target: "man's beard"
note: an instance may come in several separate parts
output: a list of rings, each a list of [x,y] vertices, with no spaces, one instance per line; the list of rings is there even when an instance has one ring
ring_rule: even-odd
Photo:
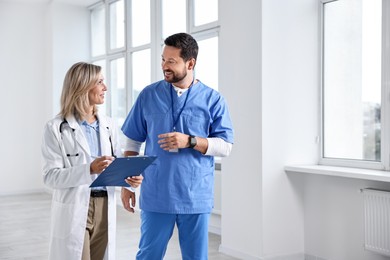
[[[166,81],[170,83],[176,83],[181,81],[187,76],[187,72],[184,70],[185,71],[179,74],[176,73],[170,70],[166,70],[167,72],[171,72],[172,74],[172,78],[170,79],[166,77],[165,78]]]

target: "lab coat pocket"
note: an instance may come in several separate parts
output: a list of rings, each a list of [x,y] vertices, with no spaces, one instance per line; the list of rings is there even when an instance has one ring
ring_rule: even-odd
[[[82,217],[80,214],[80,210],[75,210],[75,204],[66,204],[54,201],[53,200],[52,207],[52,222],[53,228],[52,226],[53,237],[57,238],[62,239],[66,238],[71,235],[76,227],[80,226],[79,221]]]

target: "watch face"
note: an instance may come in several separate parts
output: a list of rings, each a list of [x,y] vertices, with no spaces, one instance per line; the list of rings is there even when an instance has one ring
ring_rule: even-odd
[[[197,142],[197,141],[195,137],[191,137],[190,141],[190,145],[192,148],[196,146]]]

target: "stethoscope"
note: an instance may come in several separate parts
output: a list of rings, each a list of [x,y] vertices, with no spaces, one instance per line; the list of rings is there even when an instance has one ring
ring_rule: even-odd
[[[59,130],[61,137],[63,150],[67,157],[75,157],[79,156],[77,145],[75,133],[75,129],[70,127],[70,126],[66,119],[65,119],[60,123]],[[67,124],[70,129],[72,130],[73,144],[73,149],[74,153],[66,153],[63,143],[63,136],[62,138],[63,128],[64,124]],[[111,136],[109,127],[106,127],[109,132],[109,138],[111,150],[111,154],[114,158],[115,157],[113,148]]]

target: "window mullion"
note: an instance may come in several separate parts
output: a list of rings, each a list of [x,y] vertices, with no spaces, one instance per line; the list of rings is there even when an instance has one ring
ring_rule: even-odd
[[[190,33],[191,33],[194,27],[194,19],[195,15],[194,0],[186,0],[186,4],[187,20],[187,32]]]
[[[384,166],[386,170],[390,170],[390,105],[390,31],[390,1],[382,1],[382,66],[382,105],[381,123],[383,128],[381,137],[382,139],[382,146],[381,148],[383,152],[381,156]]]
[[[105,43],[106,51],[105,49],[106,57],[110,52],[110,20],[109,7],[109,3],[107,2],[105,2]]]
[[[151,46],[150,44],[151,52],[151,82],[159,80],[160,64],[161,43],[162,35],[162,0],[152,0],[151,3]]]
[[[125,61],[126,67],[126,89],[127,93],[126,106],[127,111],[131,111],[130,110],[132,106],[133,94],[133,88],[131,78],[132,80],[132,65],[133,67],[132,58],[132,45],[131,47],[132,39],[132,32],[131,34],[132,26],[132,21],[131,17],[132,9],[132,5],[131,0],[126,0],[125,2],[125,6],[126,28],[126,36],[125,40],[126,52],[125,58],[126,62]]]
[[[105,52],[106,72],[106,82],[111,82],[111,75],[110,70],[111,72],[110,66],[110,62],[107,56],[109,52],[110,44],[109,40],[110,38],[110,33],[109,26],[110,28],[109,9],[109,4],[107,0],[104,4],[105,8]],[[111,98],[112,94],[110,90],[106,95],[107,96],[105,104],[106,104],[106,111],[107,115],[112,116],[112,105]]]

